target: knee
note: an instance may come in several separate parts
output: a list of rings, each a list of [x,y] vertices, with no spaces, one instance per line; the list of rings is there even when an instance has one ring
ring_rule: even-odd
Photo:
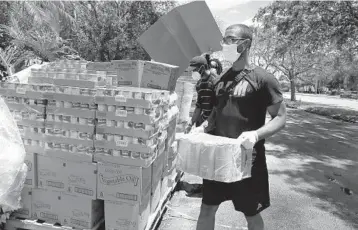
[[[245,216],[248,224],[248,229],[257,230],[264,230],[264,223],[262,218],[260,214],[256,214],[255,216]]]
[[[219,206],[215,206],[203,204],[202,203],[200,211],[200,215],[203,217],[214,217],[217,211]]]

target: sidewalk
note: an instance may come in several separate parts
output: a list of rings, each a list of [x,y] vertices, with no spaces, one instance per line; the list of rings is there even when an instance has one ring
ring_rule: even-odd
[[[302,111],[288,110],[288,118],[286,128],[278,134],[269,139],[266,144],[266,155],[270,178],[271,207],[262,213],[265,223],[265,230],[351,230],[358,229],[358,185],[357,181],[358,175],[358,125],[336,121]],[[199,213],[201,201],[201,197],[187,197],[185,191],[179,191],[174,194],[158,230],[195,230],[196,223]],[[220,207],[216,216],[217,225],[215,230],[238,229],[245,229],[246,221],[242,214],[235,212],[231,202],[225,202]],[[202,179],[185,174],[182,180],[192,183],[200,183]]]

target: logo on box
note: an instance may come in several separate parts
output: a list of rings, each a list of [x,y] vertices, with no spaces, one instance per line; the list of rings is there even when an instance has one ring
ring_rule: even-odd
[[[117,176],[106,178],[103,174],[99,174],[100,182],[101,183],[107,185],[116,185],[126,183],[133,183],[134,186],[138,186],[139,179],[140,178],[134,175],[129,174]]]

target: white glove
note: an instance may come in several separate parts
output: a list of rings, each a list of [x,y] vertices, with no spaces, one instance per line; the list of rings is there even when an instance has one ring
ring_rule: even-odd
[[[204,133],[204,127],[202,126],[198,126],[200,127],[195,127],[191,129],[190,133]]]
[[[254,145],[257,143],[258,139],[258,135],[256,131],[250,131],[246,132],[243,132],[238,138],[238,139],[243,147],[246,149],[253,149]]]
[[[208,123],[206,120],[202,125],[198,127],[194,127],[191,131],[190,133],[204,133],[205,131],[206,126],[207,128]]]

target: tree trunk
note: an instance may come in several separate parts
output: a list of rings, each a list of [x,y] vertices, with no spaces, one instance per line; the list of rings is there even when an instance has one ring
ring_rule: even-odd
[[[290,84],[291,88],[291,101],[296,101],[296,97],[295,92],[296,88],[295,90],[295,81],[293,73],[289,73]]]

